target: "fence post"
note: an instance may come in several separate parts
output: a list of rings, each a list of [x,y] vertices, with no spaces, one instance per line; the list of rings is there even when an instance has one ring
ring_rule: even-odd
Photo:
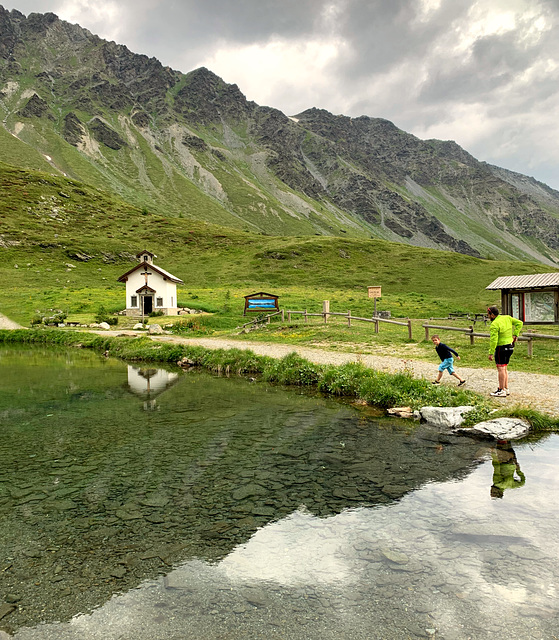
[[[429,327],[427,324],[425,327],[424,325],[425,333],[425,340],[428,341],[429,341]]]
[[[411,319],[408,318],[407,324],[408,326],[408,336],[409,340],[413,340],[412,330],[412,326]]]
[[[347,315],[348,327],[352,326],[351,325],[351,312],[349,309]]]
[[[375,333],[378,334],[379,332],[379,326],[380,324],[378,319],[376,319],[375,322]]]
[[[291,312],[292,311],[288,310],[288,322],[291,323]]]
[[[281,317],[282,323],[285,322],[285,314],[283,308],[281,311]]]
[[[475,343],[475,338],[473,334],[474,332],[474,327],[472,326],[469,327],[470,331],[470,345],[474,345]]]
[[[267,319],[267,324],[270,324],[270,317],[268,314]]]
[[[530,357],[530,359],[533,355],[533,340],[530,338],[528,341],[527,345],[528,349],[528,357]]]
[[[305,323],[308,323],[308,319],[307,310],[306,308],[304,313]]]
[[[330,302],[329,300],[325,300],[324,302],[323,300],[323,315],[324,323],[327,324],[328,316],[330,309]]]

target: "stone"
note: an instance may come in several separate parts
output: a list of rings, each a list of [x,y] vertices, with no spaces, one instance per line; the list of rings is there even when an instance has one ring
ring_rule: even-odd
[[[404,407],[394,407],[387,410],[388,414],[403,418],[413,418],[414,414],[411,407],[408,406]]]
[[[188,368],[194,366],[195,366],[195,362],[185,356],[180,360],[177,363],[177,365],[184,368]]]
[[[137,323],[133,326],[133,330],[143,330],[145,328],[143,324],[141,323]]]
[[[113,577],[121,579],[125,576],[127,572],[126,568],[119,566],[112,570],[110,574]]]
[[[152,507],[164,507],[168,504],[169,500],[168,498],[159,494],[149,494],[145,499],[140,501],[140,504],[145,506]]]
[[[421,419],[434,427],[443,428],[448,428],[453,429],[458,427],[464,422],[464,415],[473,409],[473,406],[443,407],[439,407],[427,406],[420,409]]]
[[[383,548],[381,551],[384,557],[390,561],[396,564],[405,564],[409,562],[409,557],[405,554],[394,550]]]
[[[267,494],[267,491],[262,486],[255,484],[248,484],[235,490],[232,495],[233,499],[238,500],[244,500],[249,497],[259,496],[263,496]]]
[[[110,330],[111,328],[111,327],[108,323],[104,322],[100,322],[98,326],[103,329],[106,330]]]
[[[154,325],[149,325],[148,329],[148,333],[151,334],[160,334],[164,333],[164,332],[162,328],[159,324],[152,324]]]
[[[497,440],[513,440],[521,438],[527,435],[530,431],[530,427],[529,423],[521,419],[504,417],[485,421],[479,423],[470,428],[462,428],[457,430],[458,433],[474,437],[494,439]]]
[[[0,620],[9,615],[17,608],[14,604],[9,604],[5,603],[5,604],[0,605]]]

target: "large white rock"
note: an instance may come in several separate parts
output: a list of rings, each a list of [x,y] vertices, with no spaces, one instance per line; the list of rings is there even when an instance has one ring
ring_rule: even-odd
[[[521,419],[504,417],[485,421],[479,423],[470,428],[464,428],[458,429],[459,433],[475,437],[488,438],[498,440],[513,440],[521,438],[527,435],[530,431],[530,427],[529,423]]]
[[[149,325],[148,329],[148,333],[151,334],[161,334],[164,332],[162,328],[159,324],[152,324],[154,325]]]
[[[112,329],[111,328],[111,326],[106,322],[100,322],[98,326],[103,329],[108,330]]]
[[[465,415],[475,407],[471,406],[447,407],[438,407],[429,406],[423,407],[419,410],[422,420],[438,428],[449,428],[453,429],[458,427],[463,423]]]
[[[137,323],[133,326],[133,330],[140,330],[145,328],[143,324],[141,323]]]

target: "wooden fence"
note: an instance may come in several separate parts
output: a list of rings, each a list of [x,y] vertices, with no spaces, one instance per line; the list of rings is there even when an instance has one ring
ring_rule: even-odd
[[[359,321],[375,324],[375,333],[379,333],[381,323],[393,324],[407,327],[409,340],[413,340],[412,329],[412,323],[409,318],[404,321],[399,321],[377,317],[368,318],[352,316],[349,309],[347,313],[335,312],[329,312],[309,313],[307,309],[301,311],[293,310],[282,310],[257,318],[242,325],[240,329],[250,325],[265,323],[269,324],[272,317],[281,316],[281,321],[285,323],[285,314],[287,314],[287,321],[291,323],[292,315],[302,315],[306,324],[309,317],[321,317],[326,325],[329,316],[338,316],[346,319],[349,327],[351,327],[351,321]],[[421,325],[425,330],[425,341],[430,339],[429,329],[433,329],[462,332],[469,336],[471,345],[475,345],[475,338],[490,338],[490,333],[476,332],[472,325],[467,328],[452,327],[440,325],[426,324]],[[550,335],[535,333],[526,330],[522,335],[518,337],[518,341],[527,342],[527,353],[529,357],[533,357],[533,339],[544,339],[559,340],[559,335]]]
[[[266,315],[262,317],[258,317],[240,326],[241,329],[249,325],[253,325],[258,324],[265,322],[268,324],[270,323],[270,318],[280,315],[283,323],[284,321],[284,310],[279,310],[279,311]]]
[[[474,345],[475,341],[475,337],[489,338],[491,334],[487,333],[475,332],[473,326],[466,328],[451,327],[445,326],[427,324],[423,324],[425,331],[425,339],[429,341],[429,329],[436,329],[450,331],[456,331],[466,333],[470,338],[470,344]],[[527,342],[527,353],[529,357],[533,356],[533,338],[543,339],[559,340],[559,336],[556,336],[534,333],[527,330],[524,334],[518,337],[518,341],[523,341]]]
[[[347,319],[348,327],[350,327],[352,321],[358,321],[371,323],[375,323],[375,333],[379,333],[380,327],[380,323],[386,323],[404,326],[408,327],[408,336],[411,341],[413,339],[412,332],[412,325],[410,319],[406,319],[405,322],[376,317],[368,318],[352,316],[349,309],[347,313],[331,312],[309,313],[306,309],[302,311],[286,310],[288,322],[291,322],[291,315],[296,314],[303,315],[306,323],[308,322],[308,317],[322,317],[325,324],[327,323],[329,316],[340,316]]]

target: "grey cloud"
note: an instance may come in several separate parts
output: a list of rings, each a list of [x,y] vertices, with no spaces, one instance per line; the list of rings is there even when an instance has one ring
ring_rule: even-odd
[[[341,21],[339,34],[346,38],[355,52],[355,57],[341,64],[338,71],[356,79],[369,75],[387,71],[392,67],[404,64],[408,60],[417,60],[429,55],[438,39],[448,31],[454,21],[463,18],[472,0],[456,0],[450,3],[445,2],[425,20],[421,19],[417,0],[392,0],[388,2],[377,0],[372,2],[354,0],[349,3],[347,12]]]

